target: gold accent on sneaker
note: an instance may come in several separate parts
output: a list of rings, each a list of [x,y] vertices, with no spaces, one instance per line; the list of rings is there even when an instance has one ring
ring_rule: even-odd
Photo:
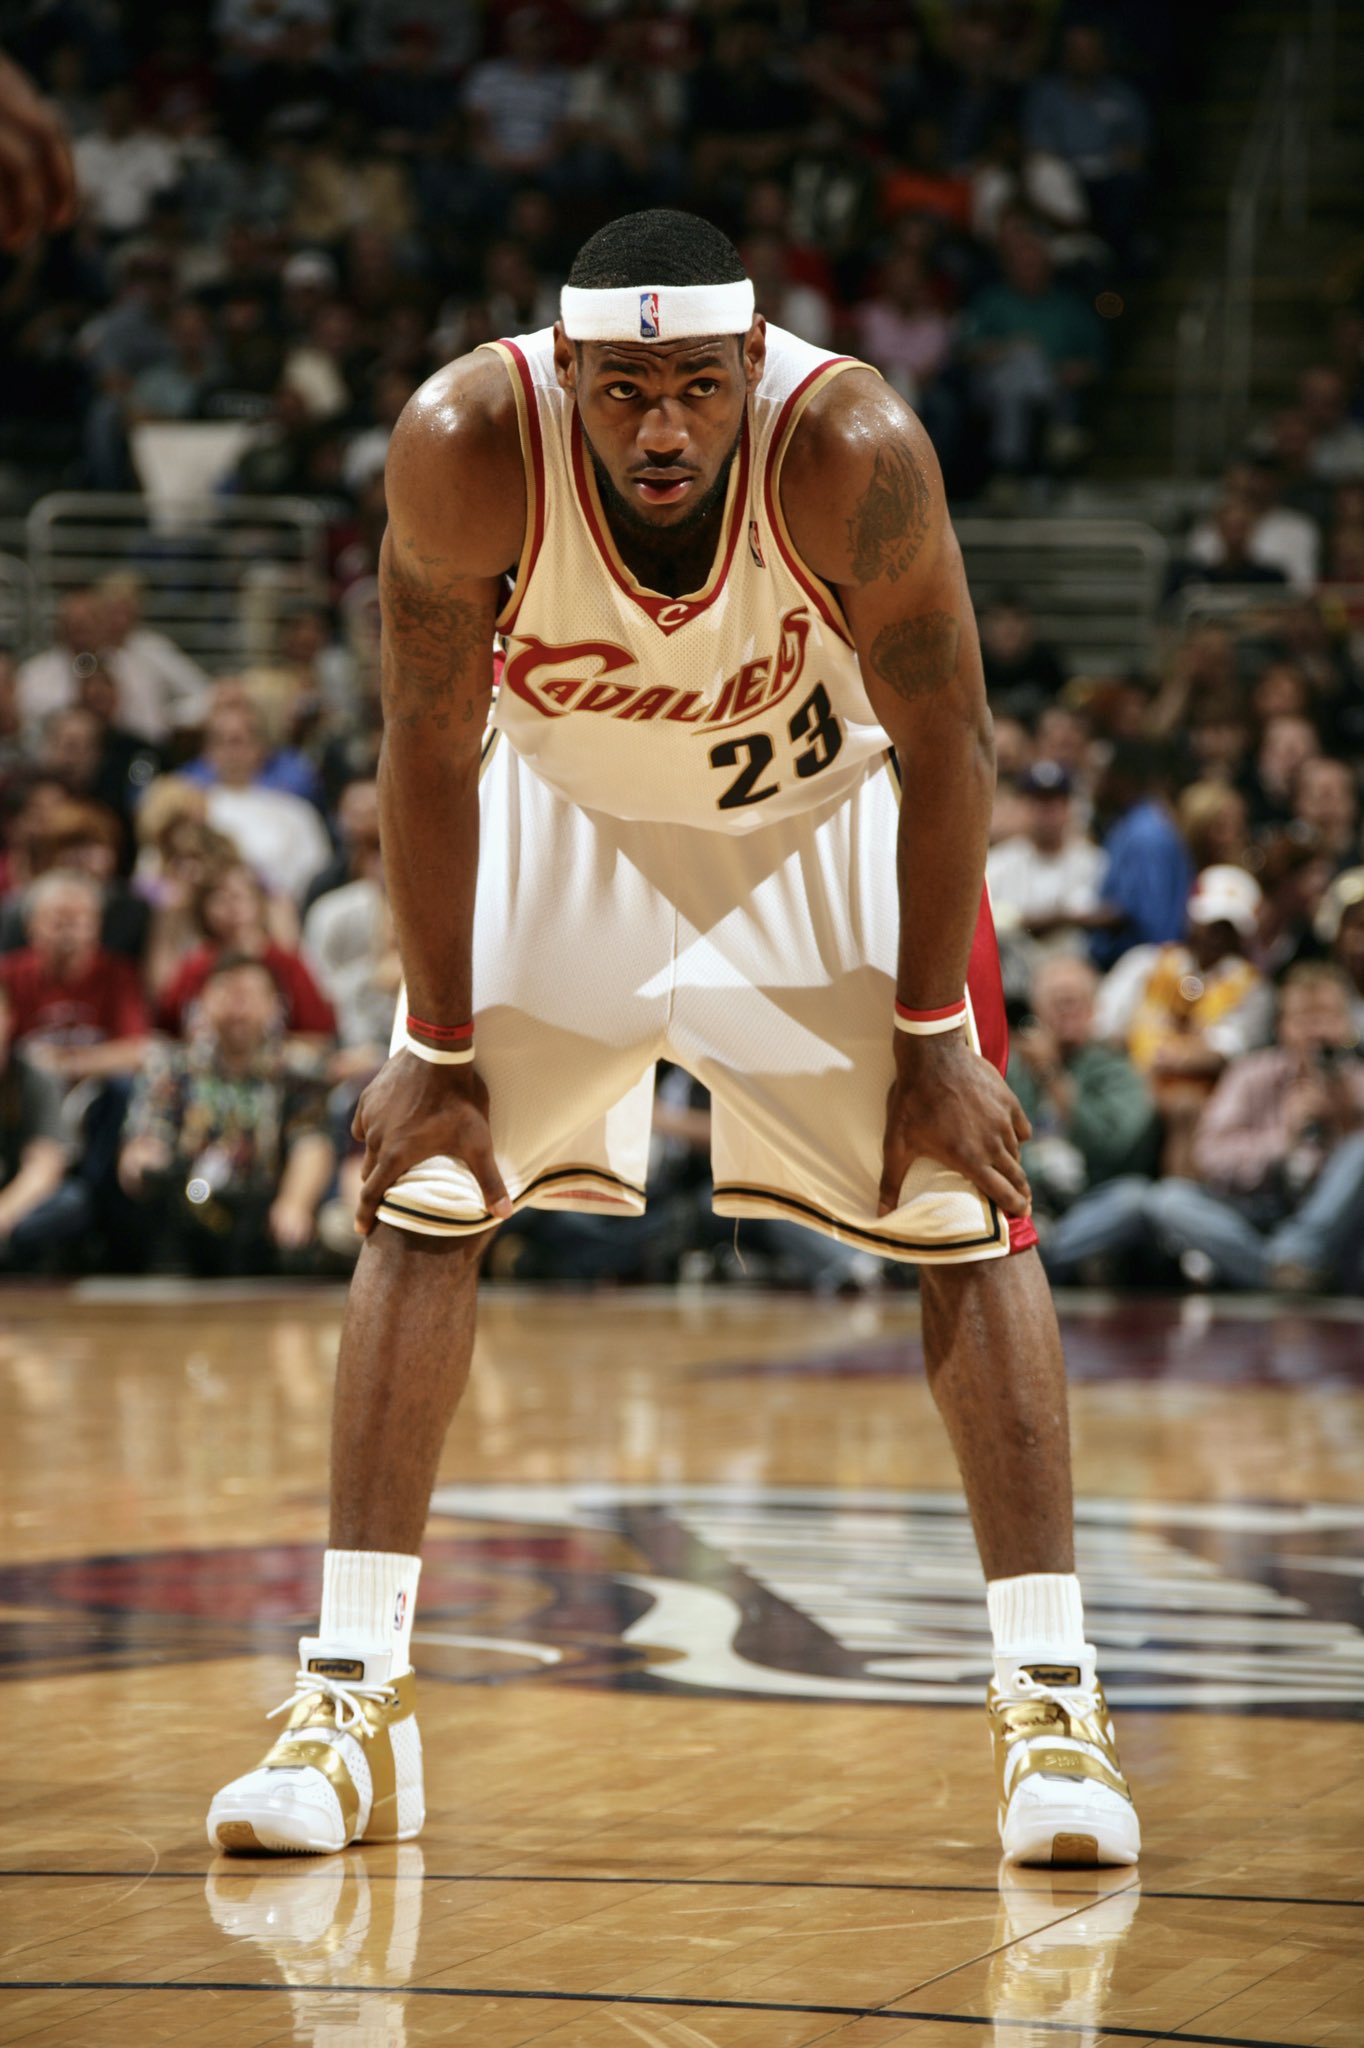
[[[1014,1789],[1028,1776],[1037,1774],[1098,1781],[1131,1803],[1131,1791],[1123,1775],[1101,1685],[1096,1680],[1090,1696],[1095,1704],[1087,1714],[1073,1711],[1059,1698],[1009,1699],[992,1683],[986,1701],[994,1744],[999,1804],[1002,1817]],[[1076,1748],[1030,1747],[1041,1738],[1056,1742],[1083,1743],[1101,1752],[1098,1758]],[[1011,1775],[1009,1766],[1011,1753],[1021,1743],[1025,1752]]]
[[[302,1693],[288,1715],[285,1731],[263,1760],[263,1769],[318,1768],[327,1778],[337,1795],[347,1842],[355,1838],[361,1801],[342,1750],[325,1736],[339,1728],[335,1698],[325,1692]],[[415,1713],[415,1674],[410,1671],[387,1683],[381,1700],[352,1694],[359,1718],[340,1729],[362,1743],[371,1774],[372,1792],[370,1814],[362,1840],[388,1840],[397,1834],[396,1764],[391,1740],[391,1728]],[[311,1741],[306,1738],[309,1730],[327,1731]]]

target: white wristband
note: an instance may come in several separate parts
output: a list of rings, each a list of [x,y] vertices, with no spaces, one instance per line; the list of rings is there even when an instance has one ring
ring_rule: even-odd
[[[897,1007],[894,1013],[894,1023],[896,1029],[909,1035],[934,1035],[961,1028],[967,1021],[966,1005],[964,1000],[960,1007],[947,1014],[933,1017],[903,1017]]]
[[[473,1044],[454,1051],[439,1050],[422,1043],[410,1034],[405,1034],[404,1043],[407,1050],[428,1063],[440,1065],[455,1065],[473,1063],[475,1056]]]

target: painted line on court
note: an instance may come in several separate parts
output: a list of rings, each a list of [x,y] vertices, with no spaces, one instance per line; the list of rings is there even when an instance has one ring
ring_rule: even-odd
[[[889,2021],[910,2020],[975,2027],[1034,2029],[1058,2036],[1095,2036],[1095,2023],[1088,2021],[1073,2023],[996,2015],[968,2015],[895,2006],[864,2006],[635,1994],[618,1994],[498,1987],[449,1987],[425,1985],[303,1985],[263,1984],[257,1981],[103,1980],[81,1978],[66,1980],[0,1980],[0,1990],[249,1993],[291,1997],[333,1996],[418,1997],[563,2003],[609,2007],[764,2012]],[[1312,2044],[1257,2037],[1225,2036],[1103,2022],[1099,2031],[1108,2036],[1134,2040],[1193,2044],[1191,2048],[1312,2048]]]

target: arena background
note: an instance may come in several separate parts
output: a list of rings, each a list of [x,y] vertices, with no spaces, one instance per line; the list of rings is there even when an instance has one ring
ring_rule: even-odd
[[[1336,1225],[1364,1201],[1364,1165],[1343,1158],[1364,1105],[1356,1040],[1364,1010],[1364,890],[1358,800],[1364,729],[1364,240],[1358,206],[1364,41],[1352,6],[993,1],[475,6],[450,0],[221,0],[212,9],[66,0],[0,8],[4,45],[57,105],[72,137],[83,202],[74,227],[0,259],[0,979],[9,988],[6,1176],[44,1133],[46,1170],[0,1212],[0,1250],[10,1274],[346,1272],[354,1172],[348,1114],[385,1041],[397,978],[374,823],[378,550],[387,434],[431,368],[486,338],[545,325],[577,243],[621,207],[671,203],[707,213],[740,242],[768,318],[874,363],[919,409],[940,454],[979,612],[1001,769],[991,868],[1047,1255],[1058,1277],[1176,1286],[1359,1287],[1358,1232],[1272,1235],[1334,1166]],[[860,1291],[907,1283],[870,1259],[757,1225],[734,1240],[707,1218],[704,1098],[679,1075],[662,1078],[653,1210],[640,1225],[525,1217],[498,1244],[493,1278],[736,1281]],[[1274,1035],[1275,984],[1305,962],[1335,961],[1348,1026],[1303,1057],[1294,1140],[1248,1166],[1207,1147],[1205,1106]],[[213,1060],[201,989],[216,953],[268,951],[285,1019],[261,1040],[269,1077],[226,1134],[185,1111],[184,1068]],[[336,1167],[280,1225],[282,1157],[299,1133]],[[1204,890],[1200,945],[1184,953],[1186,890],[1208,868],[1241,872]],[[98,955],[86,898],[42,880],[75,869],[100,891]],[[1221,1241],[1226,1195],[1266,1249]],[[18,1062],[45,1073],[42,1105],[17,1087]],[[1162,1173],[1196,1195],[1150,1206]]]

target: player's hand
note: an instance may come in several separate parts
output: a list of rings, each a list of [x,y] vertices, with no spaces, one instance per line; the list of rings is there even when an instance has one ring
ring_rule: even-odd
[[[889,1089],[878,1214],[884,1216],[899,1206],[903,1180],[914,1159],[926,1155],[961,1175],[1011,1217],[1026,1217],[1031,1211],[1031,1191],[1021,1162],[1020,1145],[1032,1134],[1029,1121],[1017,1099],[991,1063],[970,1049],[961,1030],[922,1037],[896,1032],[896,1077]]]
[[[487,1090],[473,1065],[439,1066],[401,1050],[389,1060],[361,1095],[352,1126],[352,1135],[364,1144],[363,1176],[355,1224],[360,1235],[370,1235],[384,1194],[402,1174],[431,1156],[446,1156],[461,1160],[475,1176],[490,1214],[504,1220],[513,1212],[494,1157],[489,1124]]]
[[[70,226],[77,211],[77,188],[70,148],[60,117],[36,92],[22,71],[8,59],[0,55],[0,245],[10,251],[20,250],[41,234]]]

